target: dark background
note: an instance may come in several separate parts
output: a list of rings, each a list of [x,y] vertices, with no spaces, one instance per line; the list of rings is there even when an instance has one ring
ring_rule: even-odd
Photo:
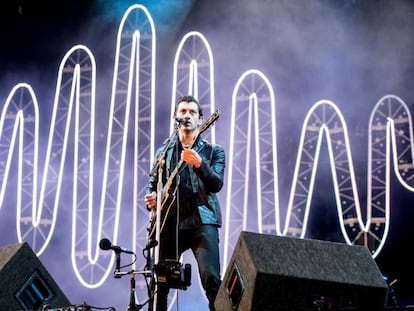
[[[170,102],[173,57],[179,41],[184,34],[193,30],[201,31],[211,44],[216,64],[216,105],[223,108],[223,116],[230,115],[231,96],[235,82],[244,71],[254,68],[263,71],[272,83],[276,95],[280,195],[282,207],[287,204],[303,119],[313,104],[320,99],[330,99],[340,107],[348,126],[362,209],[366,208],[368,125],[370,113],[378,100],[386,94],[396,94],[413,110],[414,54],[414,2],[399,0],[273,0],[251,1],[246,0],[172,1],[74,1],[7,1],[0,2],[0,102],[4,103],[9,92],[16,83],[25,82],[32,84],[39,99],[42,123],[48,126],[59,64],[64,54],[75,44],[84,44],[91,49],[97,60],[98,91],[102,97],[109,97],[107,90],[112,77],[113,58],[117,31],[122,16],[130,4],[139,3],[146,5],[154,19],[157,31],[157,87],[156,102],[159,106]],[[392,173],[391,206],[391,227],[386,245],[376,260],[380,270],[392,280],[398,279],[394,286],[399,305],[414,304],[412,254],[411,248],[414,235],[413,222],[413,194],[401,186]],[[342,242],[330,176],[327,157],[322,156],[307,237]],[[14,224],[6,221],[6,213],[15,213],[12,208],[0,210],[2,227]],[[228,133],[225,117],[217,125],[218,133]],[[165,138],[166,129],[156,132],[158,142]],[[70,289],[74,299],[81,300],[83,296],[74,289]],[[1,237],[0,244],[14,243],[13,238]],[[169,115],[158,114],[157,124],[161,124]],[[220,136],[220,144],[228,147],[228,137]],[[127,298],[119,300],[120,306]]]

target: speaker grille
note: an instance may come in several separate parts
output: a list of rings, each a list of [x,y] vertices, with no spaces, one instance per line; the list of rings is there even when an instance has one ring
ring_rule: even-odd
[[[43,305],[47,304],[51,306],[60,306],[71,305],[68,299],[58,286],[39,259],[27,243],[21,243],[9,246],[0,249],[0,306],[9,310],[37,310]]]
[[[216,310],[261,310],[357,310],[369,307],[376,307],[378,311],[386,305],[387,286],[377,266],[368,249],[362,246],[352,246],[341,243],[267,235],[243,231],[240,235],[215,302]],[[233,304],[226,287],[235,265],[237,266],[244,289],[237,305]]]

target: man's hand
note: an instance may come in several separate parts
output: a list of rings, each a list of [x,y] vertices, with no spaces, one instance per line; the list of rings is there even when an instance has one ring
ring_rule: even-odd
[[[198,168],[200,167],[202,163],[202,159],[198,153],[192,149],[184,149],[182,152],[181,157],[183,161],[194,166],[194,167]]]
[[[152,192],[151,194],[146,194],[144,198],[145,202],[148,207],[152,209],[155,208],[156,204],[156,201],[157,197],[156,192]]]

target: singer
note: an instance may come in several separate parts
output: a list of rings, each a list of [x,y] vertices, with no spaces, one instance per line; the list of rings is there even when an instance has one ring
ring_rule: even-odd
[[[222,219],[219,201],[216,194],[222,189],[225,169],[225,152],[221,146],[212,144],[205,139],[201,137],[199,129],[203,119],[202,108],[197,100],[192,96],[183,96],[176,101],[173,119],[177,124],[177,138],[170,143],[168,147],[162,146],[158,149],[156,159],[158,159],[160,154],[165,153],[165,163],[162,170],[163,185],[169,185],[169,178],[174,180],[164,194],[161,210],[163,216],[160,220],[163,226],[160,231],[159,260],[178,260],[184,251],[191,250],[197,262],[199,275],[208,301],[210,310],[214,310],[214,302],[221,283],[219,249],[219,234],[218,229],[222,224]],[[157,206],[157,192],[158,174],[151,173],[144,198],[148,208],[152,212]],[[169,291],[168,285],[158,285],[156,311],[166,311],[168,304],[167,300]],[[156,162],[154,166],[161,165]],[[176,177],[173,171],[177,172]]]

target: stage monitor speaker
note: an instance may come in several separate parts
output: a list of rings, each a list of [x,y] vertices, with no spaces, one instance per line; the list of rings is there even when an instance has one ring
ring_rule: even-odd
[[[0,248],[0,310],[39,310],[44,306],[67,306],[71,304],[68,299],[58,286],[29,245],[26,242]]]
[[[243,231],[240,235],[231,258],[215,301],[215,307],[217,311],[268,311],[347,310],[383,310],[387,299],[388,287],[368,249],[362,246],[352,246],[342,243],[268,235]]]

